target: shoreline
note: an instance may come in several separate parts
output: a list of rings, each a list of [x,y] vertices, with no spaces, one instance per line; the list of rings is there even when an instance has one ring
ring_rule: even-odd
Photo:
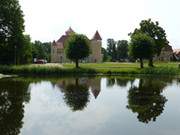
[[[11,75],[26,76],[56,76],[54,77],[61,76],[113,76],[132,75],[152,75],[171,76],[180,76],[180,68],[176,67],[168,66],[162,66],[150,68],[148,67],[141,69],[137,67],[100,67],[100,68],[93,66],[95,67],[88,67],[90,68],[85,67],[79,68],[78,69],[71,67],[51,66],[52,67],[41,65],[22,65],[18,66],[0,66],[0,79],[2,75],[3,76]]]

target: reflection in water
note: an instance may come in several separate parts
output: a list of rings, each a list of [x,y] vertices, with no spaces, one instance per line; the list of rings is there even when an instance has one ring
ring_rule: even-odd
[[[117,85],[121,87],[126,87],[128,82],[129,82],[129,80],[120,78],[117,78]]]
[[[138,115],[137,117],[141,123],[142,122],[147,123],[151,121],[156,121],[156,118],[163,112],[164,108],[164,106],[167,100],[162,94],[163,89],[165,88],[167,84],[166,82],[155,79],[156,80],[150,79],[140,79],[138,87],[134,86],[133,86],[129,89],[128,100],[128,104],[127,108],[132,110],[134,113],[138,113]]]
[[[101,89],[101,78],[92,78],[94,79],[90,79],[88,84],[89,84],[90,89],[95,99],[99,96]]]
[[[28,82],[24,79],[0,79],[0,134],[5,135],[19,135],[21,127],[25,135],[32,131],[32,134],[44,134],[44,131],[55,132],[54,128],[58,129],[55,134],[62,130],[66,130],[68,135],[75,132],[79,135],[83,133],[90,133],[91,130],[97,128],[94,132],[94,134],[100,134],[100,129],[102,134],[109,134],[114,131],[118,130],[127,130],[122,126],[127,124],[134,126],[130,128],[139,128],[140,130],[138,123],[134,124],[134,119],[131,119],[129,111],[130,109],[133,113],[137,113],[137,117],[140,122],[147,123],[151,121],[156,121],[156,118],[160,116],[163,112],[167,101],[166,97],[162,94],[168,84],[172,84],[172,79],[162,78],[164,79],[145,78],[137,79],[129,77],[118,77],[114,77],[103,79],[97,77],[95,78],[68,78],[52,79],[48,81],[26,79]],[[28,103],[30,99],[30,93],[31,91],[31,101],[28,106],[24,109],[24,103]],[[82,110],[81,115],[73,112]],[[75,130],[80,128],[85,130],[85,132],[81,132],[80,130]],[[30,88],[28,83],[32,81],[37,83],[31,83]],[[109,91],[109,89],[115,89],[113,92]],[[118,111],[120,106],[123,111]],[[90,99],[94,101],[90,105]],[[128,103],[126,103],[126,99],[128,96]],[[23,127],[23,120],[26,124]],[[127,104],[127,109],[123,110]],[[88,116],[93,116],[94,120]],[[64,106],[63,101],[67,104]],[[72,111],[68,111],[70,107]],[[87,111],[83,111],[86,107]],[[41,123],[45,123],[43,127]],[[51,87],[45,87],[50,85]],[[58,104],[62,101],[62,104]]]
[[[64,99],[66,103],[71,109],[73,111],[82,110],[86,107],[88,102],[89,102],[89,90],[90,90],[94,97],[96,99],[100,93],[101,89],[101,78],[78,78],[76,79],[66,79],[59,81],[58,81],[57,85],[61,90],[62,93],[64,93]]]
[[[64,93],[64,99],[66,103],[72,110],[73,111],[82,110],[86,107],[88,102],[89,102],[89,93],[88,88],[85,84],[83,85],[79,83],[79,79],[76,79],[75,84],[67,84],[69,85],[65,86]]]
[[[101,78],[78,78],[78,82],[79,85],[83,85],[87,87],[87,89],[91,91],[95,99],[97,98],[100,93],[101,89]],[[72,84],[76,84],[76,81],[77,79],[65,79],[60,81],[59,82],[58,80],[57,85],[61,90],[63,93],[65,90],[67,85]]]
[[[101,78],[78,78],[76,79],[66,79],[59,81],[58,80],[57,86],[62,90],[60,91],[64,93],[64,99],[66,103],[73,111],[82,110],[86,107],[88,102],[89,102],[89,90],[91,91],[95,99],[97,98],[100,93],[101,89]]]
[[[115,78],[107,78],[107,85],[106,83],[107,87],[111,87],[115,85]]]
[[[22,120],[24,116],[24,107],[23,103],[25,102],[29,102],[30,98],[30,93],[27,92],[28,87],[28,83],[20,81],[9,79],[10,80],[5,79],[1,79],[0,82],[0,131],[1,135],[17,135],[19,134],[23,124]]]
[[[115,85],[122,87],[127,87],[127,85],[130,81],[131,85],[134,81],[134,78],[128,77],[109,77],[111,78],[107,78],[107,82],[106,83],[107,87],[113,87]]]

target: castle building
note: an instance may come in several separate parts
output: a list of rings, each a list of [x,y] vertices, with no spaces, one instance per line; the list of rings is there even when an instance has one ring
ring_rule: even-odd
[[[53,42],[51,46],[51,62],[54,63],[63,63],[70,62],[70,61],[67,57],[66,59],[65,48],[65,42],[71,34],[76,33],[72,30],[71,26],[65,33],[65,35],[62,35],[57,41],[53,41]],[[98,31],[97,30],[93,37],[90,41],[90,48],[91,52],[88,58],[87,58],[83,61],[88,62],[95,63],[103,61],[102,60],[102,54],[101,49],[102,43],[102,39]]]

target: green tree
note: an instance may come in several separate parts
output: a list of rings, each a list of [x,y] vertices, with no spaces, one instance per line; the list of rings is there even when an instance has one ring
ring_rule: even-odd
[[[139,29],[135,29],[135,30],[132,34],[138,33],[140,32],[144,33],[148,35],[153,39],[154,39],[155,43],[153,47],[153,54],[149,59],[149,66],[153,67],[153,57],[157,55],[158,56],[160,55],[162,48],[166,45],[170,43],[168,42],[165,30],[161,27],[157,21],[155,22],[154,22],[150,19],[147,20],[142,20],[140,24],[140,28]]]
[[[89,56],[90,53],[89,42],[88,38],[84,35],[80,34],[72,34],[67,40],[65,43],[66,49],[65,47],[65,51],[67,58],[68,58],[76,63],[76,68],[80,67],[79,66],[79,60],[83,59]]]
[[[111,61],[114,61],[115,62],[117,58],[116,45],[116,44],[115,40],[110,38],[111,39],[107,39],[107,52],[110,57],[111,57]]]
[[[45,53],[46,57],[45,55],[47,61],[50,62],[51,58],[51,44],[53,43],[49,42],[45,42],[44,41],[43,46]]]
[[[0,64],[7,64],[20,63],[20,62],[22,58],[22,54],[24,50],[23,44],[24,40],[23,31],[24,33],[24,23],[23,14],[18,0],[1,0],[0,5]]]
[[[28,63],[32,63],[32,46],[31,39],[29,35],[24,35],[23,42],[23,46],[22,50],[23,54],[22,52],[21,55],[20,63],[27,64]]]
[[[43,43],[40,41],[35,41],[32,45],[32,54],[33,58],[44,59],[46,59],[49,63],[50,59],[50,55],[51,51],[50,53],[51,49],[50,51],[51,47],[51,42],[47,42]]]
[[[103,62],[105,62],[109,60],[110,59],[108,53],[106,49],[102,47],[101,51],[102,49],[103,58]]]
[[[44,49],[43,50],[43,45],[41,44],[44,44],[40,41],[35,41],[33,44],[33,58],[44,59],[45,59],[46,55]]]
[[[126,61],[124,60],[128,58],[128,41],[126,40],[119,40],[117,43],[117,60],[120,61]]]
[[[129,49],[129,55],[135,58],[135,59],[139,59],[140,61],[140,66],[141,68],[145,67],[143,65],[143,59],[148,59],[152,57],[153,53],[154,40],[149,36],[145,34],[141,33],[135,33],[137,34],[133,34],[131,37],[131,39]]]

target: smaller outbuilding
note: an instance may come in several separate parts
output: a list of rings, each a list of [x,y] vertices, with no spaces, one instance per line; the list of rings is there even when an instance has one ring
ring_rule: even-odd
[[[175,62],[176,61],[180,61],[180,49],[175,49],[173,53],[174,57]]]
[[[163,49],[162,47],[161,54],[160,55],[155,57],[154,60],[159,61],[172,61],[173,59],[173,51],[172,46],[168,45],[166,45]]]

